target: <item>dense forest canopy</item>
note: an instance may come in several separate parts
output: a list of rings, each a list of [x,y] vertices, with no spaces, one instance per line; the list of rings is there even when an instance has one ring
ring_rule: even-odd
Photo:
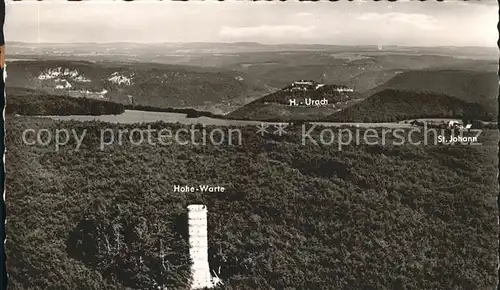
[[[11,88],[6,91],[8,95],[7,102],[5,109],[7,114],[32,115],[89,115],[120,114],[124,112],[125,108],[122,104],[93,98],[63,96],[59,95],[55,95],[24,88]]]
[[[131,129],[140,125],[114,125],[96,122],[57,122],[40,119],[20,117],[6,122],[7,208],[10,218],[7,224],[10,288],[14,290],[45,289],[155,289],[159,283],[173,289],[189,289],[189,265],[186,208],[189,204],[202,203],[208,206],[209,256],[210,265],[225,282],[218,289],[491,289],[497,285],[498,210],[496,202],[497,186],[497,130],[485,131],[480,138],[481,146],[459,145],[346,145],[340,152],[336,146],[301,144],[298,126],[287,136],[255,135],[254,127],[243,128],[243,145],[202,146],[173,144],[168,146],[133,145],[127,142],[98,150],[99,132],[102,128]],[[87,135],[79,151],[75,151],[72,142],[56,153],[53,145],[29,147],[19,138],[25,128],[72,128],[77,131],[88,130]],[[195,194],[172,193],[176,184],[212,184],[227,187],[224,193]],[[181,124],[151,123],[153,128],[185,128]]]

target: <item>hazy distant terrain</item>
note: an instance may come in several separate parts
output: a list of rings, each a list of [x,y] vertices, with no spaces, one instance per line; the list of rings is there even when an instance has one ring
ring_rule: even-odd
[[[128,104],[133,97],[134,104],[164,108],[169,107],[201,109],[217,113],[226,113],[240,109],[244,105],[290,85],[294,80],[309,79],[327,84],[348,86],[365,97],[387,88],[410,90],[427,90],[474,102],[472,95],[476,95],[478,102],[486,106],[491,106],[496,95],[495,84],[492,80],[496,77],[498,52],[495,48],[458,47],[400,47],[309,45],[264,45],[256,43],[178,43],[156,44],[117,43],[103,44],[39,44],[11,43],[7,56],[9,83],[14,86],[42,90],[50,94],[79,96],[104,97],[108,100]],[[68,75],[51,76],[59,70],[60,75],[67,69]],[[272,106],[265,110],[273,111]]]
[[[390,52],[374,50],[370,52],[293,52],[271,53],[255,53],[247,55],[238,63],[225,66],[235,70],[244,72],[259,80],[267,82],[271,86],[280,88],[289,85],[293,80],[302,79],[311,79],[331,84],[347,85],[355,88],[357,92],[364,92],[384,83],[395,76],[406,71],[429,69],[464,69],[496,72],[496,60],[489,61],[457,58],[449,56],[435,55],[406,54],[398,52]]]
[[[198,56],[205,54],[218,54],[222,56],[230,54],[243,54],[259,52],[324,52],[343,53],[366,54],[373,53],[419,55],[438,55],[481,60],[493,60],[498,57],[498,49],[494,47],[416,47],[388,46],[380,47],[375,45],[355,46],[327,45],[310,45],[290,44],[268,45],[250,42],[228,43],[163,43],[153,44],[131,43],[34,43],[10,42],[7,54],[11,56],[19,55],[86,56],[105,56],[118,58],[122,56],[142,58],[165,57],[174,56],[189,56],[193,59]],[[176,57],[181,62],[187,62],[182,57]]]

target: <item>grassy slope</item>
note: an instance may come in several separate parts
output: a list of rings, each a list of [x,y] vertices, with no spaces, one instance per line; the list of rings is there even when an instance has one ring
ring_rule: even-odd
[[[377,93],[354,105],[342,111],[333,114],[326,120],[342,122],[388,122],[406,120],[414,118],[438,117],[439,118],[460,118],[463,116],[468,116],[472,119],[486,120],[489,121],[493,118],[492,113],[487,112],[483,107],[476,103],[469,103],[453,97],[429,92],[424,92],[402,91],[389,89]]]
[[[440,146],[414,147],[346,146],[339,152],[336,146],[301,145],[296,135],[284,138],[269,136],[262,138],[250,127],[243,133],[243,146],[135,146],[127,143],[101,151],[97,150],[100,128],[119,126],[96,123],[55,123],[45,120],[7,119],[6,190],[8,204],[7,243],[11,289],[151,289],[154,279],[174,289],[187,289],[187,247],[185,211],[188,204],[202,202],[209,207],[210,265],[216,269],[221,265],[221,275],[228,289],[490,289],[496,287],[498,233],[496,196],[497,132],[484,132],[480,140],[484,146]],[[24,128],[57,128],[71,128],[79,132],[87,128],[86,142],[78,153],[67,148],[55,154],[51,148],[29,148],[21,143],[19,136]],[[226,185],[227,193],[201,196],[172,193],[173,184],[205,184]],[[166,271],[162,272],[159,257],[160,239],[166,254]],[[168,128],[174,125],[155,123],[152,128]],[[121,242],[119,251],[115,242],[117,234]],[[111,245],[107,250],[106,237]]]

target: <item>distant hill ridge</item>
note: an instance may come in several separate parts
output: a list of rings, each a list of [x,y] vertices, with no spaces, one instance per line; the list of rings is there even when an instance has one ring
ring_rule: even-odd
[[[83,97],[79,98],[61,95],[53,95],[37,90],[22,88],[8,87],[5,92],[8,95],[5,109],[5,114],[34,115],[106,115],[111,114],[116,115],[121,114],[125,111],[125,107],[121,104],[100,99]]]
[[[498,74],[495,72],[483,72],[467,70],[417,70],[413,71],[407,71],[397,75],[385,83],[365,93],[365,97],[389,89],[422,92],[427,92],[448,95],[467,102],[480,104],[485,111],[496,115],[498,110]]]
[[[306,120],[310,121],[319,120],[337,111],[351,102],[358,100],[361,96],[352,89],[345,85],[329,84],[324,84],[311,80],[297,80],[290,85],[285,87],[278,91],[267,95],[252,102],[234,111],[227,115],[228,118],[237,119],[263,120],[276,121]],[[321,102],[321,104],[313,104],[316,102]]]
[[[399,121],[417,118],[464,118],[487,121],[492,121],[495,116],[485,110],[480,104],[467,102],[451,96],[429,92],[418,92],[406,90],[402,90],[386,89],[371,96],[356,104],[341,111],[335,113],[325,119],[325,121],[342,122],[390,122]]]
[[[294,82],[289,86],[283,88],[276,92],[263,97],[253,102],[255,103],[264,102],[272,102],[284,104],[289,104],[288,100],[291,98],[309,98],[320,99],[325,98],[332,104],[351,98],[355,96],[354,90],[344,85],[328,84],[323,84],[315,81],[307,80],[300,80]]]
[[[9,64],[9,84],[14,87],[21,87],[44,91],[50,94],[56,94],[88,97],[93,95],[109,101],[125,104],[129,104],[132,96],[135,105],[151,106],[161,108],[174,108],[192,107],[197,109],[214,111],[216,113],[225,113],[247,102],[248,98],[262,96],[268,92],[267,88],[254,82],[242,73],[214,69],[152,63],[136,63],[132,64],[123,62],[99,62],[55,60],[13,62]]]

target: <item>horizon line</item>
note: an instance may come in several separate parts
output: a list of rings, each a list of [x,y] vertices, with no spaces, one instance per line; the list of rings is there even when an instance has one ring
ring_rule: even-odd
[[[430,48],[442,47],[453,48],[499,48],[498,46],[472,45],[420,45],[386,44],[336,44],[314,43],[281,43],[269,44],[249,41],[229,42],[215,42],[195,41],[181,42],[177,41],[167,42],[144,42],[124,41],[102,42],[91,42],[87,41],[77,42],[40,42],[18,41],[11,41],[10,43],[35,44],[63,44],[67,45],[90,44],[104,45],[117,44],[126,44],[149,45],[181,44],[248,44],[271,47],[276,46],[319,46],[342,47],[351,46],[368,47],[372,46],[391,47],[407,47]],[[6,47],[10,42],[6,41]]]

